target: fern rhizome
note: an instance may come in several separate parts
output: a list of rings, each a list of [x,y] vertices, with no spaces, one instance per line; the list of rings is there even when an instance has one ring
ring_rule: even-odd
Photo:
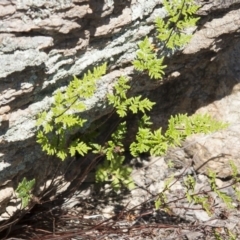
[[[168,128],[164,134],[160,128],[152,132],[151,127],[152,123],[148,115],[155,103],[140,95],[131,97],[128,96],[128,91],[131,87],[127,76],[121,76],[117,81],[114,87],[114,92],[106,95],[107,103],[117,115],[119,119],[119,123],[117,127],[110,135],[109,139],[102,144],[93,139],[86,141],[87,137],[79,138],[69,142],[71,134],[85,127],[87,120],[82,117],[81,113],[87,110],[84,100],[92,97],[97,90],[96,83],[106,72],[107,68],[107,64],[105,63],[100,66],[94,68],[92,72],[88,71],[81,80],[75,76],[64,91],[58,90],[54,95],[54,101],[49,111],[42,112],[38,117],[37,124],[38,128],[37,141],[48,155],[55,155],[63,160],[69,156],[73,156],[77,153],[82,156],[86,155],[88,151],[104,158],[103,162],[97,167],[96,178],[97,181],[110,181],[114,190],[118,190],[123,185],[129,188],[135,187],[130,175],[132,169],[124,164],[125,157],[123,153],[125,151],[123,143],[128,131],[125,117],[130,114],[140,114],[141,118],[138,122],[138,129],[135,140],[131,144],[129,148],[131,155],[135,157],[142,153],[149,153],[152,155],[161,155],[165,153],[169,147],[180,145],[181,141],[191,134],[200,133],[207,133],[224,128],[226,125],[216,121],[207,115],[195,115],[190,117],[186,115],[179,115],[170,117]],[[164,74],[164,70],[167,66],[164,63],[164,56],[165,50],[174,50],[187,44],[191,38],[186,29],[195,25],[198,19],[195,14],[199,7],[195,5],[193,0],[164,0],[163,3],[168,15],[165,19],[157,18],[155,22],[160,47],[156,50],[148,37],[139,42],[135,60],[133,61],[133,65],[137,71],[147,71],[151,79],[161,80]]]

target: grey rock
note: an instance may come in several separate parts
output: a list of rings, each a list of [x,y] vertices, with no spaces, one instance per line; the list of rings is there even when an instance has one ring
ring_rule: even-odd
[[[187,239],[190,240],[194,240],[199,238],[202,239],[199,237],[204,237],[203,234],[204,233],[198,232],[190,232],[186,234]]]

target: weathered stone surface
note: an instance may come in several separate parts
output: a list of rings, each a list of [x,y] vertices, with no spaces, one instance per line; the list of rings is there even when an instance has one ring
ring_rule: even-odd
[[[232,169],[230,165],[230,161],[232,161],[239,171],[240,167],[240,160],[239,155],[240,147],[239,127],[240,127],[239,123],[233,125],[227,129],[206,136],[202,135],[196,135],[188,138],[183,145],[183,148],[179,148],[177,151],[173,150],[169,151],[167,155],[167,159],[171,159],[175,164],[175,166],[182,167],[187,165],[190,166],[192,165],[196,172],[201,173],[208,175],[210,170],[216,172],[219,178],[228,178],[232,176]]]
[[[240,43],[239,39],[240,21],[240,1],[217,1],[211,2],[197,1],[205,6],[198,12],[202,18],[189,45],[183,50],[167,61],[169,66],[163,84],[152,81],[145,75],[136,75],[130,63],[134,58],[138,40],[153,32],[153,22],[156,16],[164,17],[166,13],[162,7],[160,0],[109,1],[83,0],[54,0],[50,1],[28,0],[0,0],[0,7],[0,159],[0,188],[9,179],[15,190],[19,181],[25,176],[29,179],[36,178],[36,184],[34,192],[39,198],[46,194],[53,196],[58,190],[47,193],[41,187],[52,178],[57,168],[58,171],[54,177],[65,176],[70,171],[67,167],[72,159],[62,163],[56,159],[45,156],[35,141],[35,135],[36,131],[35,122],[36,115],[50,106],[53,92],[59,88],[67,85],[74,75],[81,76],[85,70],[103,62],[108,61],[109,73],[99,81],[97,94],[86,102],[90,110],[86,113],[86,117],[92,122],[110,111],[102,100],[109,91],[120,74],[128,75],[134,84],[132,92],[143,92],[158,103],[153,110],[152,115],[155,127],[165,127],[167,120],[171,114],[182,113],[208,112],[218,119],[229,121],[234,127],[239,121],[240,93],[239,89],[240,83]],[[188,157],[192,154],[199,159],[198,166],[210,157],[223,153],[230,155],[237,163],[239,159],[237,155],[239,138],[239,130],[230,128],[213,138],[209,136],[207,146],[203,141],[182,153],[183,156]],[[216,162],[218,169],[226,166],[228,159],[227,155]],[[75,175],[80,174],[80,167],[77,162],[75,170]],[[229,174],[228,167],[222,171],[222,176]],[[198,150],[197,154],[191,152]]]

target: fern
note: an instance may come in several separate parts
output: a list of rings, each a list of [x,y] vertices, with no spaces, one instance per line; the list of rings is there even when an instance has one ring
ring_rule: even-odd
[[[16,190],[16,192],[19,198],[21,198],[22,202],[22,207],[25,208],[28,204],[30,200],[31,196],[31,191],[33,187],[35,184],[35,179],[33,179],[29,181],[27,181],[25,177],[24,177],[22,181],[18,184],[18,186]]]
[[[170,185],[172,182],[174,178],[174,175],[170,176],[172,177],[167,178],[164,182],[164,186],[163,190],[159,193],[157,199],[155,201],[155,207],[157,211],[159,208],[163,208],[167,211],[169,210],[167,205],[167,201],[166,190],[167,192],[170,188]]]
[[[173,49],[177,47],[181,47],[189,42],[192,36],[193,35],[184,33],[184,30],[190,27],[195,26],[199,18],[193,17],[199,8],[199,6],[195,4],[193,0],[164,0],[163,4],[165,8],[168,13],[168,18],[165,20],[158,18],[156,20],[156,27],[159,33],[158,38],[159,40],[164,42],[168,49]]]
[[[40,128],[37,135],[37,142],[41,144],[43,151],[45,151],[50,155],[55,155],[63,160],[69,155],[73,156],[77,151],[80,155],[84,155],[92,148],[80,140],[73,142],[68,147],[67,141],[69,132],[75,128],[82,128],[86,122],[86,120],[78,116],[81,112],[85,111],[87,107],[84,105],[83,99],[92,97],[96,90],[96,82],[102,75],[106,73],[106,63],[102,65],[93,69],[93,72],[89,71],[85,75],[84,73],[83,79],[79,79],[75,76],[68,86],[64,92],[62,92],[59,90],[55,93],[54,97],[54,101],[53,105],[48,113],[44,112],[38,116],[37,125]]]
[[[138,44],[139,48],[139,50],[137,52],[137,56],[136,60],[133,61],[133,64],[136,70],[141,71],[149,70],[149,75],[151,78],[158,79],[162,78],[163,74],[164,76],[164,71],[163,71],[166,67],[166,65],[163,65],[163,64],[164,57],[158,59],[156,53],[155,53],[152,45],[148,37],[144,37],[146,38]]]
[[[134,187],[134,183],[130,176],[132,169],[129,167],[122,165],[126,157],[121,154],[125,151],[122,142],[125,137],[127,128],[126,127],[126,122],[121,122],[115,132],[111,136],[111,140],[108,141],[105,148],[101,147],[95,144],[93,145],[98,153],[103,153],[105,156],[104,163],[99,165],[96,174],[96,178],[97,182],[101,182],[110,181],[112,186],[115,191],[119,190],[122,185],[130,189]]]
[[[200,204],[203,208],[208,214],[209,216],[212,215],[209,202],[207,196],[203,196],[200,194],[196,194],[195,192],[195,188],[196,182],[195,178],[190,175],[188,175],[184,180],[184,184],[186,188],[186,197],[189,203],[191,203]]]
[[[75,156],[76,154],[76,152],[81,155],[83,156],[92,148],[86,145],[88,144],[86,144],[78,139],[79,140],[76,140],[72,142],[71,143],[69,148],[69,152],[71,156]]]
[[[147,125],[146,128],[143,121],[138,130],[136,137],[136,141],[130,145],[130,151],[133,156],[137,156],[142,153],[149,151],[151,155],[161,155],[165,154],[169,147],[173,146],[179,146],[184,139],[189,136],[193,134],[200,133],[208,133],[216,131],[222,129],[227,128],[228,124],[217,121],[213,119],[208,115],[203,115],[197,114],[190,117],[185,114],[179,114],[175,116],[171,116],[169,120],[168,127],[166,133],[162,134],[161,128],[152,132]]]
[[[175,146],[180,145],[181,141],[185,139],[188,136],[193,135],[191,134],[203,133],[207,134],[213,132],[226,128],[229,124],[214,120],[211,116],[206,114],[204,115],[200,114],[196,114],[190,117],[185,114],[179,114],[175,116],[171,116],[168,122],[168,128],[165,134],[168,140],[168,144],[171,146]]]
[[[168,18],[166,19],[156,18],[155,23],[158,34],[157,38],[161,42],[163,47],[157,50],[162,51],[160,59],[158,58],[154,48],[148,37],[145,37],[145,39],[139,42],[138,46],[139,48],[136,54],[136,58],[133,62],[135,69],[139,71],[148,71],[150,78],[157,79],[162,79],[164,73],[164,69],[168,66],[163,65],[164,59],[163,53],[164,47],[166,47],[172,50],[176,48],[181,47],[187,44],[191,40],[192,34],[187,34],[184,32],[188,27],[195,26],[199,18],[193,16],[199,8],[199,6],[195,4],[193,0],[164,0],[163,4],[168,14]]]
[[[208,173],[210,185],[212,190],[218,195],[220,199],[222,199],[224,203],[225,203],[227,207],[231,209],[234,208],[232,201],[232,198],[225,193],[219,190],[218,190],[215,180],[216,182],[216,173],[211,170],[209,170]]]
[[[219,123],[208,116],[195,115],[191,117],[184,115],[179,115],[170,118],[167,131],[163,134],[161,128],[152,131],[151,127],[152,123],[148,114],[152,109],[155,104],[147,98],[143,98],[141,95],[129,97],[127,92],[130,88],[129,79],[124,76],[120,77],[114,87],[114,92],[107,95],[108,104],[115,110],[119,117],[120,123],[117,128],[106,141],[105,143],[100,144],[93,138],[87,136],[70,141],[70,135],[80,130],[86,125],[86,120],[79,115],[87,110],[84,100],[92,97],[96,91],[96,83],[99,78],[105,74],[107,65],[106,63],[84,74],[83,79],[78,79],[75,75],[64,91],[57,90],[54,96],[54,101],[49,111],[39,114],[37,122],[38,130],[37,137],[37,141],[48,155],[55,155],[63,160],[69,156],[73,156],[77,153],[83,156],[90,151],[98,156],[103,158],[103,162],[98,167],[96,174],[96,180],[99,182],[110,181],[114,190],[118,190],[123,185],[129,188],[133,188],[134,184],[130,176],[131,168],[124,165],[125,158],[124,155],[125,150],[123,143],[128,131],[126,122],[122,119],[130,114],[138,114],[142,116],[138,123],[138,130],[135,141],[130,146],[130,152],[133,156],[137,156],[141,153],[149,153],[152,155],[161,155],[165,154],[169,147],[180,145],[182,140],[194,133],[207,133],[224,128],[225,124]],[[193,16],[198,8],[191,0],[174,0],[168,1],[164,0],[163,3],[168,13],[168,20],[156,19],[156,26],[158,33],[158,39],[167,47],[171,49],[184,45],[189,41],[189,36],[183,33],[187,27],[194,25],[198,19]],[[144,37],[146,38],[138,44],[139,49],[133,62],[135,69],[139,71],[147,71],[150,77],[156,79],[161,79],[164,74],[165,65],[163,65],[164,57],[158,58],[153,46],[148,37]],[[206,205],[205,199],[194,199],[203,205]],[[161,205],[160,200],[155,205],[159,207]],[[164,195],[158,199],[164,201]]]
[[[116,111],[121,118],[127,116],[127,114],[129,110],[133,113],[135,114],[139,112],[145,113],[146,111],[150,111],[155,103],[152,102],[148,99],[141,99],[141,96],[133,97],[127,97],[126,92],[127,94],[127,91],[130,87],[128,83],[128,79],[126,77],[122,76],[118,79],[118,83],[114,86],[115,90],[114,94],[108,94],[107,98],[110,105],[114,105],[113,106],[116,110]]]

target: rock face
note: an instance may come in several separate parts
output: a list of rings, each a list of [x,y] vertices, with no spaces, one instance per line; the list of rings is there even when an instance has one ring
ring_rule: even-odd
[[[199,11],[201,19],[192,40],[184,50],[167,60],[168,64],[166,75],[162,84],[151,81],[145,74],[139,75],[134,72],[131,62],[134,58],[137,47],[137,42],[145,36],[154,33],[154,20],[156,16],[164,17],[165,13],[160,0],[107,0],[103,1],[91,0],[54,0],[50,1],[26,0],[0,0],[0,112],[0,182],[1,196],[0,221],[6,220],[6,208],[19,205],[14,192],[18,183],[25,176],[29,179],[36,179],[34,194],[40,198],[47,194],[51,196],[64,189],[57,189],[48,193],[44,184],[51,185],[51,179],[68,176],[68,182],[81,173],[77,163],[73,161],[74,171],[67,167],[72,160],[70,159],[62,163],[58,160],[44,155],[35,140],[36,129],[35,124],[36,115],[50,106],[53,92],[59,88],[67,85],[74,75],[80,76],[88,69],[107,61],[109,69],[108,74],[102,78],[96,95],[86,102],[90,110],[85,116],[92,122],[109,111],[103,103],[100,107],[96,105],[106,94],[111,86],[120,74],[128,75],[134,83],[133,91],[142,92],[158,103],[152,112],[152,116],[155,126],[165,126],[170,114],[183,113],[207,112],[218,119],[230,122],[232,126],[239,123],[240,117],[239,111],[240,103],[240,42],[239,38],[240,24],[240,1],[216,1],[212,3],[204,1],[197,1],[203,6]],[[217,142],[222,149],[218,149],[217,154],[226,153],[237,161],[240,148],[240,135],[232,127],[224,131],[216,138],[210,139],[208,145]],[[209,158],[216,154],[215,150],[210,148],[206,150]],[[195,149],[189,149],[183,154],[194,154]],[[229,138],[236,143],[233,150]],[[199,150],[204,145],[200,144],[194,148]],[[227,151],[221,152],[228,143]],[[208,159],[198,155],[199,159]]]

